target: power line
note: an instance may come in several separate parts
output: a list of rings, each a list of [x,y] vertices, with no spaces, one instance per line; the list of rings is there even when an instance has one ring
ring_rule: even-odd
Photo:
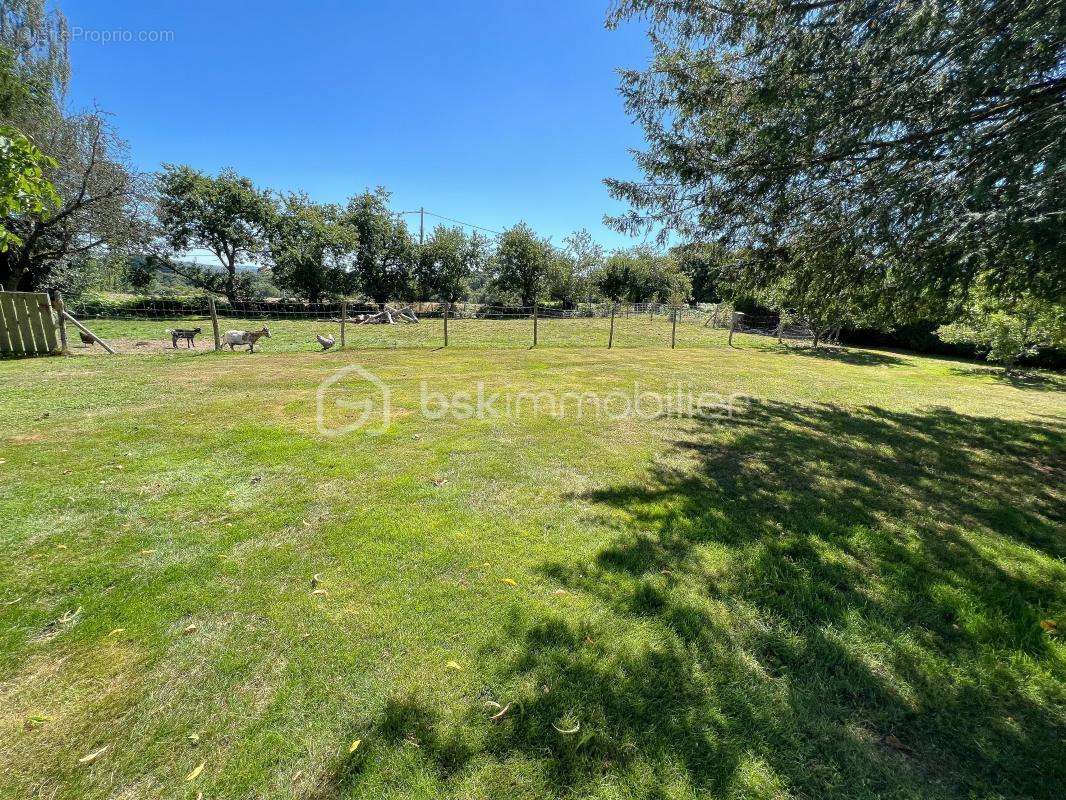
[[[502,232],[452,218],[427,210],[418,209],[416,210],[396,212],[397,215],[406,215],[423,213],[443,220],[475,229],[496,235],[501,235]]]

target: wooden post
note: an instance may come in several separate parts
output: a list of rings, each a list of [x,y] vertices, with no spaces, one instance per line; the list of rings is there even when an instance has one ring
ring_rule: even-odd
[[[608,348],[611,349],[613,346],[613,339],[615,323],[615,313],[617,304],[612,304],[611,310],[610,329]]]
[[[728,342],[729,346],[732,347],[732,342],[734,333],[737,326],[742,320],[744,313],[734,311],[732,316]]]
[[[64,315],[65,307],[60,293],[57,290],[54,294],[52,305],[57,314],[61,348],[61,353],[65,355],[69,352],[67,335],[66,330],[66,321]]]
[[[448,345],[448,322],[450,306],[450,302],[445,302],[444,305],[444,346],[447,347]]]
[[[116,354],[114,350],[85,326],[64,310],[62,313],[63,317],[70,322],[81,331],[93,339],[97,343],[101,345],[105,351],[112,355]]]
[[[676,346],[676,336],[677,314],[677,308],[678,307],[674,306],[672,312],[672,336],[671,347],[673,350]]]
[[[533,346],[536,347],[538,343],[538,306],[536,301],[533,306]]]
[[[208,295],[208,302],[209,310],[212,322],[215,351],[221,350],[221,342],[217,314],[215,299],[213,295]]]
[[[346,299],[342,299],[341,304],[340,338],[340,343],[341,349],[344,349],[346,345],[346,333],[347,311],[347,303]]]

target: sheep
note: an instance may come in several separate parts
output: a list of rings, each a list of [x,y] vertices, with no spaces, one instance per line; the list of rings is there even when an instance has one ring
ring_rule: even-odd
[[[255,343],[262,337],[271,338],[270,333],[265,325],[260,331],[244,331],[232,330],[227,332],[224,337],[223,341],[230,346],[231,351],[238,345],[248,345],[248,352],[254,352]]]
[[[316,335],[316,339],[321,346],[323,351],[330,349],[335,343],[335,337],[329,336]]]

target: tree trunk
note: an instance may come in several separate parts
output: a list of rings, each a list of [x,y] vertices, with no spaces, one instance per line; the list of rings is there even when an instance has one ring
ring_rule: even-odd
[[[228,260],[227,271],[227,275],[225,285],[225,293],[232,308],[236,302],[235,287],[235,276],[236,270],[235,257],[231,256]]]

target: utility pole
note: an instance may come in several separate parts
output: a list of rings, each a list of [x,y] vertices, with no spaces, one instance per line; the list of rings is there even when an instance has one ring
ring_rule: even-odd
[[[420,231],[419,242],[421,246],[423,244],[424,236],[424,207],[420,207]]]

